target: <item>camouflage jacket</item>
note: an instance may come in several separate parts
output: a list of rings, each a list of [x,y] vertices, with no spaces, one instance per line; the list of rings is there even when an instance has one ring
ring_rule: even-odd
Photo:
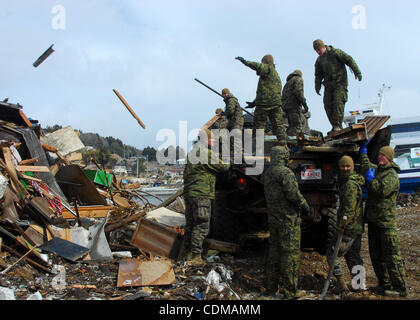
[[[187,163],[184,170],[184,195],[188,197],[204,198],[209,199],[214,199],[215,195],[215,191],[216,177],[218,173],[228,170],[229,166],[222,163],[219,159],[216,154],[212,153],[210,149],[208,149],[208,156],[207,160],[193,165],[190,160],[191,156],[191,153],[195,152],[195,156],[200,157],[200,149],[194,149],[192,150],[187,157]]]
[[[227,129],[229,130],[236,129],[241,129],[243,128],[244,120],[241,107],[236,97],[235,97],[231,94],[229,94],[224,100],[226,106],[224,114],[226,117],[228,122]]]
[[[352,57],[341,50],[340,49],[336,49],[331,46],[327,46],[327,51],[323,55],[318,57],[315,64],[315,88],[317,91],[321,89],[321,84],[323,83],[325,87],[335,87],[336,85],[340,85],[347,88],[348,84],[347,71],[345,66],[348,65],[355,75],[361,75],[359,68],[356,63]]]
[[[279,76],[275,68],[275,64],[265,64],[256,62],[246,61],[243,63],[250,68],[256,71],[257,75],[259,75],[259,80],[256,95],[254,102],[256,106],[265,107],[281,106],[281,98],[282,84]]]
[[[365,172],[370,168],[375,168],[375,178],[370,181],[367,185],[368,192],[365,213],[365,217],[367,221],[376,225],[382,228],[396,228],[396,202],[399,192],[400,185],[397,172],[400,170],[399,166],[393,162],[390,164],[383,166],[377,166],[371,163],[367,155],[365,154],[361,154],[361,161],[362,171]]]
[[[340,195],[340,204],[337,215],[337,227],[340,228],[345,215],[348,219],[345,228],[344,235],[351,236],[357,236],[363,233],[364,228],[363,211],[362,188],[366,180],[360,175],[353,172],[347,177],[340,179],[339,193]]]
[[[292,73],[287,77],[287,81],[283,89],[282,96],[282,107],[284,111],[295,109],[296,110],[302,111],[301,106],[306,106],[306,100],[304,96],[303,80],[301,76],[297,73]]]
[[[300,216],[299,212],[302,208],[309,207],[305,199],[300,192],[296,178],[292,170],[286,166],[286,160],[274,160],[270,166],[264,174],[263,180],[264,182],[264,192],[267,205],[268,213],[279,217],[279,219],[286,220],[295,223]]]

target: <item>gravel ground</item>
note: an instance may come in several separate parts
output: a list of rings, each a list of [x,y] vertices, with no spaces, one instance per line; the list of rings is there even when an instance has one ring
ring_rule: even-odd
[[[243,300],[272,300],[264,294],[264,264],[267,247],[267,242],[261,241],[257,243],[252,243],[233,259],[230,255],[218,256],[221,260],[208,264],[204,267],[191,267],[182,262],[172,264],[176,278],[175,284],[168,286],[135,287],[127,288],[117,288],[118,269],[120,259],[99,263],[71,263],[60,258],[55,258],[53,263],[65,266],[66,274],[66,287],[59,292],[51,285],[56,275],[42,273],[21,263],[4,275],[0,275],[0,286],[12,289],[17,300],[25,300],[32,294],[39,292],[44,300],[134,300],[138,299],[155,300],[161,299],[170,300],[191,300],[202,299],[207,286],[206,278],[211,270],[215,269],[221,275],[223,270],[231,273],[230,289],[226,286],[220,286],[220,292],[211,286],[204,299],[213,300],[237,299],[238,295]],[[420,300],[420,207],[407,207],[397,209],[401,252],[404,260],[409,294],[407,298],[393,298],[407,300]],[[324,282],[328,272],[328,268],[325,257],[313,252],[302,252],[300,270],[299,288],[305,290],[307,295],[300,299],[316,300],[323,287]],[[334,280],[325,300],[353,299],[376,300],[385,300],[390,298],[374,294],[371,290],[357,293],[351,292],[344,296],[334,295]],[[366,231],[362,240],[362,255],[366,270],[366,284],[368,288],[375,287],[377,282],[369,256]],[[10,264],[17,259],[2,253],[3,258]],[[147,259],[138,252],[133,251],[135,257],[141,260]],[[346,281],[351,284],[351,279],[346,268]]]

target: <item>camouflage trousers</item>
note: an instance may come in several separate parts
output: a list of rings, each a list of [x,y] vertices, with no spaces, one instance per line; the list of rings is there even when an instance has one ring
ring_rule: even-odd
[[[211,199],[189,197],[185,197],[185,202],[186,208],[185,212],[186,224],[184,234],[184,252],[185,256],[188,252],[192,252],[194,254],[202,254],[203,242],[209,232],[210,225],[211,209]]]
[[[348,92],[347,88],[339,85],[333,86],[325,86],[324,99],[323,97],[324,106],[328,119],[330,123],[333,127],[337,127],[343,129],[342,124],[344,116],[344,108],[348,98]]]
[[[286,298],[292,298],[296,295],[298,287],[298,275],[300,260],[300,243],[301,237],[300,222],[300,218],[296,217],[296,221],[292,222],[274,215],[268,214],[268,221],[270,234],[268,258],[266,265],[266,282],[268,293],[275,293],[279,288],[283,291]]]
[[[333,268],[334,266],[333,273],[335,276],[339,276],[344,275],[344,270],[341,264],[341,258],[344,256],[349,271],[351,275],[353,267],[358,265],[363,266],[363,261],[360,254],[361,246],[361,241],[362,235],[357,236],[353,237],[344,235],[341,242],[338,252],[337,258],[334,263]],[[332,262],[334,250],[337,239],[336,236],[328,250],[327,255],[327,260],[329,265],[332,265],[333,261]]]
[[[273,134],[276,135],[278,141],[282,144],[286,144],[287,140],[285,124],[283,117],[283,109],[279,106],[268,107],[256,106],[254,114],[254,121],[253,134],[255,137],[255,129],[266,129],[267,121],[267,117],[269,118],[271,125]]]
[[[381,228],[369,222],[368,228],[369,252],[373,267],[379,283],[379,285],[387,289],[393,288],[395,290],[401,292],[406,292],[406,278],[404,268],[404,263],[402,259],[399,247],[399,239],[396,228]]]
[[[228,163],[232,160],[234,160],[236,155],[237,161],[242,161],[243,143],[243,127],[235,127],[228,130],[228,134],[233,134],[230,136],[224,137],[222,133],[219,142],[219,148],[218,152],[222,157],[223,163]]]
[[[287,117],[288,123],[288,127],[286,132],[288,136],[296,136],[298,132],[300,132],[304,131],[304,120],[301,118],[305,118],[303,114],[300,110],[294,109],[290,109],[292,110],[288,110],[285,112]]]

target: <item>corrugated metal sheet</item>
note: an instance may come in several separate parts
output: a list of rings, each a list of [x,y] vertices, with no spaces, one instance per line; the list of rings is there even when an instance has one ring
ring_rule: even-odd
[[[163,225],[147,219],[142,219],[139,223],[132,239],[132,245],[153,254],[154,256],[168,257],[176,260],[180,254],[182,247],[182,240],[180,236],[176,231],[168,229]]]
[[[375,135],[381,128],[390,118],[390,116],[367,116],[360,122],[365,124],[367,133],[369,139],[372,139]]]

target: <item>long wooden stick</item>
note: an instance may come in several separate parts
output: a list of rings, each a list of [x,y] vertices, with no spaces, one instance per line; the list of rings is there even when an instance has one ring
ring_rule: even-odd
[[[117,90],[113,89],[114,92],[132,115],[138,122],[143,128],[144,129],[146,129],[145,125],[143,123],[136,114],[131,108],[125,100],[119,93]]]
[[[23,259],[28,255],[35,249],[39,246],[35,246],[33,247],[14,263],[11,265],[7,267],[7,268],[0,272],[0,274],[4,274],[6,273],[16,265]]]

